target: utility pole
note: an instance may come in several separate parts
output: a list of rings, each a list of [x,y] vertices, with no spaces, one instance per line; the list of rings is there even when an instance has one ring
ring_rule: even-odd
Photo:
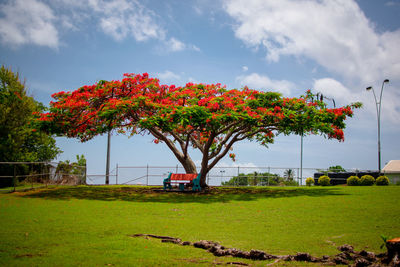
[[[108,131],[107,138],[107,151],[106,168],[106,173],[105,184],[107,185],[109,184],[110,166],[110,149],[111,135],[111,131]]]

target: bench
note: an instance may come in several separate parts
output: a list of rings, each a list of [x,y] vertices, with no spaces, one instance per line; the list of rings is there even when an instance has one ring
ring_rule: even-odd
[[[192,191],[201,191],[200,182],[200,178],[201,174],[180,174],[170,173],[168,177],[163,180],[163,182],[164,190],[168,189],[172,189],[172,184],[178,184],[178,187],[180,191],[184,191],[185,187],[186,184],[191,183],[192,183]]]

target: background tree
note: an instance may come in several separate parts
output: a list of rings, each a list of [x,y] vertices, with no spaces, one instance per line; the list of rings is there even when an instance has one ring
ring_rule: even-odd
[[[288,169],[284,171],[284,178],[288,181],[293,181],[295,174],[294,170],[292,169]]]
[[[352,108],[361,107],[358,103],[339,108],[330,108],[308,90],[306,95],[299,98],[283,98],[279,93],[251,90],[246,87],[241,90],[228,90],[219,84],[197,84],[189,83],[182,87],[160,85],[158,79],[150,78],[147,73],[141,75],[125,74],[121,81],[101,81],[96,84],[82,87],[72,92],[60,92],[52,95],[56,101],[52,102],[49,113],[43,113],[41,117],[42,127],[54,133],[79,138],[84,141],[114,129],[121,133],[132,135],[139,133],[153,134],[155,143],[165,143],[182,165],[187,173],[197,173],[196,167],[189,154],[191,147],[202,152],[201,167],[201,186],[205,185],[207,173],[227,154],[234,160],[235,156],[231,151],[235,143],[246,139],[256,141],[265,146],[273,142],[277,134],[305,133],[320,134],[342,141],[345,118],[353,115]]]
[[[65,184],[86,184],[86,158],[82,155],[76,155],[76,162],[71,162],[68,160],[59,162],[55,171],[55,179],[58,183]]]
[[[346,171],[342,166],[338,165],[334,166],[330,166],[328,169],[328,172],[332,172],[337,173],[342,172],[346,172]]]
[[[34,115],[34,113],[40,113],[44,111],[44,106],[27,95],[24,83],[19,78],[18,73],[14,73],[8,68],[1,66],[0,71],[0,162],[13,162],[24,161],[22,162],[48,161],[53,159],[61,152],[56,146],[55,139],[50,136],[46,133],[42,131],[37,131],[37,120],[38,115]],[[9,175],[9,170],[10,166],[4,165],[0,165],[2,175]]]
[[[241,173],[238,175],[233,177],[229,180],[221,183],[223,184],[221,185],[228,186],[259,186],[274,185],[278,185],[282,183],[284,183],[284,179],[277,174],[269,173],[270,172],[261,173],[253,172],[255,173],[251,173],[247,174]]]
[[[317,169],[317,171],[323,173],[324,175],[328,175],[328,173],[337,173],[346,172],[346,171],[342,166],[338,165],[334,166],[331,166],[327,169]]]

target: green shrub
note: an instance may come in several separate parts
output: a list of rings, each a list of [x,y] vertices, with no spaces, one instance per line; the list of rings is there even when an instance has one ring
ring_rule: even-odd
[[[286,186],[298,186],[299,185],[297,181],[292,180],[290,181],[283,181],[283,184]]]
[[[373,176],[369,175],[365,175],[361,177],[360,181],[360,185],[365,186],[370,186],[374,184],[375,182],[375,180]]]
[[[350,186],[356,186],[360,185],[360,178],[356,176],[350,176],[347,180],[347,185]]]
[[[387,176],[379,176],[376,180],[376,185],[389,185],[389,180]]]
[[[312,177],[308,177],[306,180],[306,185],[309,186],[313,185],[314,183],[314,179]]]
[[[320,177],[319,176],[318,183],[319,185],[324,186],[329,186],[330,184],[330,178],[328,176],[324,175]]]

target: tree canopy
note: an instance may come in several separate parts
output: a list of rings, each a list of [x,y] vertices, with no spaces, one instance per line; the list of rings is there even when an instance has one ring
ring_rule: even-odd
[[[346,172],[346,171],[342,166],[338,165],[334,166],[330,166],[328,169],[328,172],[332,172],[337,173],[342,172]]]
[[[235,143],[246,139],[256,141],[265,146],[272,143],[276,134],[320,134],[343,141],[344,137],[345,119],[352,116],[354,108],[360,107],[360,103],[351,104],[340,108],[328,108],[323,99],[307,91],[305,95],[298,98],[285,98],[278,93],[253,90],[246,87],[240,90],[235,89],[229,90],[219,84],[199,84],[189,83],[181,87],[160,84],[158,79],[149,77],[147,73],[142,74],[124,74],[123,80],[109,81],[100,81],[96,84],[83,86],[72,92],[58,92],[51,96],[56,100],[50,103],[50,112],[40,114],[42,127],[54,133],[78,138],[82,141],[86,141],[97,135],[102,134],[114,129],[121,133],[132,135],[139,133],[153,134],[155,143],[165,143],[181,163],[187,173],[197,173],[196,167],[189,154],[189,146],[202,152],[201,167],[201,181],[204,186],[207,172],[228,154],[234,161],[235,155],[231,151]]]
[[[44,106],[39,102],[35,101],[32,97],[28,96],[24,83],[20,79],[18,74],[1,65],[0,72],[0,161],[5,162],[28,161],[32,162],[37,161],[48,161],[56,157],[61,151],[56,147],[56,143],[54,139],[46,133],[42,131],[37,131],[37,117],[34,113],[38,114],[44,111]]]

